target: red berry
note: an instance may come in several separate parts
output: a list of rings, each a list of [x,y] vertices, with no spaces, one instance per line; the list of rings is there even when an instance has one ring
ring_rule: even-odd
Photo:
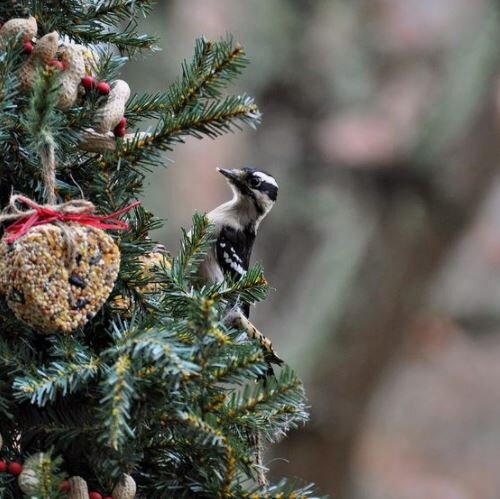
[[[114,135],[117,137],[123,138],[126,134],[126,128],[118,125],[114,130]]]
[[[32,53],[34,48],[32,43],[30,42],[32,41],[26,41],[23,45],[23,53],[28,55]]]
[[[71,488],[71,485],[69,481],[67,480],[63,480],[60,485],[60,490],[63,492],[70,492]]]
[[[53,67],[58,70],[63,71],[64,69],[64,65],[61,61],[55,60],[53,60],[48,63],[49,68],[50,67]]]
[[[3,473],[7,471],[7,466],[8,468],[7,462],[3,461],[0,461],[0,472]]]
[[[113,499],[112,496],[105,496],[104,499]]]
[[[110,85],[108,83],[104,82],[98,82],[96,86],[97,91],[103,95],[107,95],[110,93],[111,89]]]
[[[95,88],[96,84],[95,79],[91,76],[87,75],[81,79],[81,83],[85,90],[89,91],[94,88]]]
[[[126,134],[126,129],[127,121],[125,117],[122,117],[119,122],[114,129],[114,135],[121,138],[125,136]]]
[[[103,499],[103,497],[100,493],[96,492],[90,492],[89,495],[89,499]]]
[[[8,463],[7,469],[8,473],[12,474],[12,475],[16,476],[20,475],[23,469],[22,465],[20,463],[14,462],[10,462],[12,463]]]

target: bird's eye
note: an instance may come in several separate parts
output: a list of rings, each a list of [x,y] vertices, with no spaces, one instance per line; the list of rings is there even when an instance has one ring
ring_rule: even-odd
[[[249,183],[252,188],[258,188],[261,184],[261,180],[257,178],[252,178]]]

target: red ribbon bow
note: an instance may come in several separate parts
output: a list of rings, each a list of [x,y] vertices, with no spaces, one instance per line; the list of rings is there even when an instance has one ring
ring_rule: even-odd
[[[16,196],[16,200],[32,209],[25,217],[20,213],[19,218],[5,229],[5,233],[8,234],[5,240],[9,245],[27,233],[32,227],[57,222],[73,222],[83,225],[105,230],[128,230],[128,224],[118,219],[118,217],[139,205],[139,200],[128,206],[108,215],[95,215],[90,212],[95,208],[91,203],[84,205],[75,205],[76,209],[71,210],[71,203],[61,205],[61,207],[59,211],[53,207],[42,206],[28,198],[21,196]]]

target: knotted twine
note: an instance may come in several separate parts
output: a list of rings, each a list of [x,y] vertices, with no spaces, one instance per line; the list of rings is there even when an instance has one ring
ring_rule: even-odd
[[[55,224],[60,227],[68,250],[68,263],[71,267],[76,255],[76,247],[71,226],[66,225],[71,222],[104,230],[127,230],[129,225],[117,218],[140,204],[138,201],[109,215],[94,215],[95,207],[91,202],[84,200],[75,200],[55,205],[41,205],[23,195],[12,195],[8,205],[0,214],[0,223],[13,222],[6,227],[4,239],[7,244],[11,244],[24,235],[33,227],[48,224]],[[18,208],[18,203],[29,208],[24,210]]]

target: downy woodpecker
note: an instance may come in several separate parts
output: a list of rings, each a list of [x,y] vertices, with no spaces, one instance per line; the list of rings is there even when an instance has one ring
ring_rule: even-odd
[[[226,178],[233,193],[233,198],[208,213],[207,218],[214,227],[215,243],[209,251],[205,260],[200,267],[200,276],[203,280],[214,283],[222,282],[227,274],[234,279],[238,279],[245,274],[248,269],[253,246],[260,223],[270,211],[276,201],[278,192],[278,184],[272,176],[262,171],[253,168],[233,169],[229,170],[220,168],[217,170]],[[249,313],[249,303],[240,303],[229,315],[229,322],[236,328],[245,330],[250,337],[258,341],[264,352],[264,356],[268,364],[272,363],[279,364],[283,362],[274,351],[271,342],[263,334],[258,331],[248,319]],[[272,373],[272,367],[268,372]]]

